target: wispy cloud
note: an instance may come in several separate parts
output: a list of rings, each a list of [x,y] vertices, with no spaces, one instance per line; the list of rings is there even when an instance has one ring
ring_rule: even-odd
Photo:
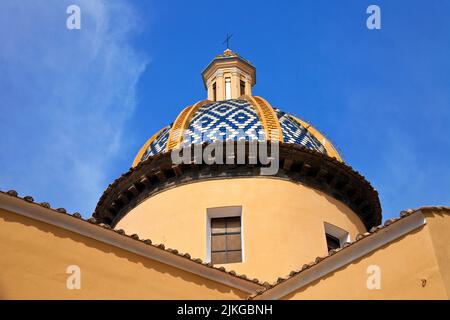
[[[67,30],[66,25],[66,7],[76,1],[47,0],[30,2],[9,0],[0,2],[0,11],[0,120],[1,149],[0,158],[0,185],[2,189],[15,188],[20,192],[32,194],[40,201],[51,201],[54,206],[63,206],[72,211],[78,210],[86,216],[90,214],[107,182],[107,174],[125,143],[123,129],[135,106],[136,85],[148,62],[148,58],[135,50],[132,44],[133,34],[139,31],[140,21],[139,15],[129,5],[122,1],[79,0],[74,3],[81,7],[82,30]]]

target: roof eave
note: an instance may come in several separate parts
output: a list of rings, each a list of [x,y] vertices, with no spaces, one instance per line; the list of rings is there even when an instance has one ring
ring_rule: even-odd
[[[381,228],[367,236],[350,244],[346,247],[333,254],[326,257],[316,259],[317,262],[287,279],[280,278],[280,282],[265,290],[261,290],[255,295],[250,297],[251,300],[272,300],[281,299],[295,291],[302,288],[315,281],[370,253],[399,238],[421,227],[426,224],[425,216],[419,209],[399,219],[385,227]]]
[[[247,279],[242,276],[231,274],[222,268],[210,267],[204,265],[201,261],[197,262],[180,254],[173,253],[175,250],[161,248],[157,246],[145,243],[145,241],[121,234],[107,226],[103,227],[99,225],[91,223],[80,218],[78,213],[75,217],[43,206],[37,203],[25,200],[0,191],[0,208],[11,212],[73,232],[113,246],[139,255],[177,268],[197,275],[204,278],[238,289],[249,294],[251,294],[264,287],[261,284]]]

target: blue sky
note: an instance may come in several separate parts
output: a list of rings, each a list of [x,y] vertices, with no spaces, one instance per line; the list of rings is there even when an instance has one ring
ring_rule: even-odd
[[[253,94],[263,96],[273,105],[312,123],[339,147],[347,163],[366,177],[379,192],[385,218],[398,215],[400,210],[425,205],[448,205],[450,197],[450,135],[448,131],[450,116],[450,0],[390,1],[342,0],[338,1],[144,1],[44,0],[32,1],[2,0],[0,4],[0,147],[0,190],[17,189],[21,195],[33,195],[36,201],[48,201],[55,207],[61,207],[90,216],[103,190],[121,174],[127,171],[141,145],[157,130],[172,122],[182,108],[206,97],[200,73],[210,60],[224,49],[222,42],[227,33],[234,33],[230,47],[257,66],[258,81]],[[382,30],[366,29],[366,8],[371,4],[380,5],[382,14]],[[81,7],[81,30],[68,30],[66,9],[71,3]]]

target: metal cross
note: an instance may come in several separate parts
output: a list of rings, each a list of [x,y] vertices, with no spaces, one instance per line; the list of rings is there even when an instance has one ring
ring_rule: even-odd
[[[234,34],[229,35],[228,32],[225,40],[223,43],[224,45],[226,42],[227,49],[229,49],[229,42],[233,35]]]

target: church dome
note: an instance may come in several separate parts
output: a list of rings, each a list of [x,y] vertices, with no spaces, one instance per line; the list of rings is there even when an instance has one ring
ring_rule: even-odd
[[[148,139],[138,152],[129,171],[110,184],[99,200],[93,216],[103,223],[135,233],[150,233],[164,238],[179,239],[178,228],[168,228],[176,221],[181,225],[198,223],[197,228],[205,221],[198,214],[209,208],[234,208],[237,204],[255,214],[255,218],[265,216],[269,221],[278,220],[280,210],[290,216],[282,222],[288,230],[293,224],[318,231],[313,236],[322,232],[324,221],[355,233],[364,232],[381,222],[381,208],[377,192],[364,177],[345,164],[333,144],[320,132],[307,122],[271,104],[263,98],[252,94],[252,89],[256,82],[256,68],[247,60],[228,49],[223,54],[216,56],[201,73],[206,91],[206,98],[182,109],[172,123],[164,127]],[[221,142],[246,142],[231,143],[224,148],[231,153],[224,154]],[[202,250],[203,242],[197,242],[198,246],[193,250]],[[266,232],[263,225],[259,230],[263,236]],[[257,142],[258,155],[254,154],[256,144],[251,142]],[[270,146],[270,161],[266,161],[269,151]],[[319,225],[315,219],[323,220]]]
[[[193,144],[199,144],[220,141],[265,141],[276,138],[280,142],[298,145],[341,160],[340,156],[331,143],[321,134],[309,124],[292,115],[272,106],[263,98],[255,96],[251,97],[245,95],[238,98],[219,101],[204,100],[183,110],[174,122],[160,130],[147,141],[136,156],[133,166],[155,155],[169,151],[177,147],[186,147]],[[275,134],[269,135],[267,130],[272,130]]]

